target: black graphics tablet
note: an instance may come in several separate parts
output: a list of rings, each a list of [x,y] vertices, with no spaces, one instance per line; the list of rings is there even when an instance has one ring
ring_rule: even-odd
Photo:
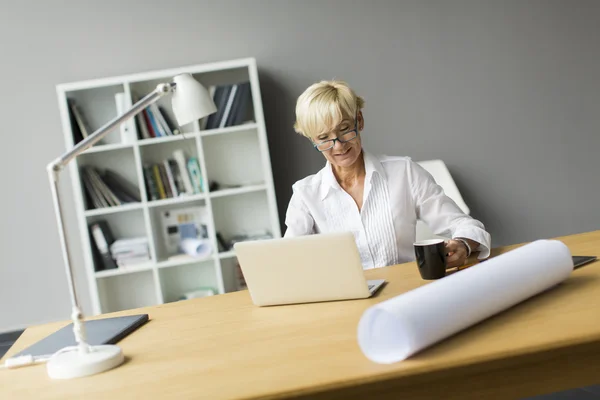
[[[598,258],[595,256],[572,256],[574,266],[574,270],[596,260]]]
[[[84,322],[86,331],[88,344],[92,345],[115,344],[148,321],[148,314],[135,315],[92,320]],[[77,345],[73,331],[73,324],[71,323],[48,336],[27,348],[12,356],[14,357],[23,355],[44,356],[49,356],[53,354],[64,347]]]

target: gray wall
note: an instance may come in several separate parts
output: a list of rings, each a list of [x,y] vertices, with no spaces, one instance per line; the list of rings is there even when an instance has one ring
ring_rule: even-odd
[[[280,215],[284,215],[293,182],[323,166],[321,156],[292,131],[294,100],[312,82],[336,77],[347,81],[366,99],[364,144],[373,152],[411,156],[416,159],[444,158],[475,217],[485,222],[496,246],[600,228],[600,214],[596,205],[599,193],[600,151],[600,2],[594,1],[336,1],[70,1],[2,1],[0,8],[2,99],[0,114],[3,155],[0,159],[3,181],[0,232],[0,330],[68,318],[70,310],[45,165],[64,150],[55,87],[58,83],[251,56],[258,60]],[[68,210],[76,266],[83,268],[74,211]],[[80,270],[77,280],[85,310],[90,310],[85,278]],[[63,183],[69,209],[73,207],[69,183]]]

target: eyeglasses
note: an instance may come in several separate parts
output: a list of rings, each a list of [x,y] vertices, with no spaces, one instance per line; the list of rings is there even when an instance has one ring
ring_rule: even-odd
[[[355,118],[355,124],[353,129],[349,131],[343,132],[339,137],[332,139],[322,141],[318,143],[313,143],[313,145],[319,152],[323,152],[331,149],[335,146],[335,142],[338,141],[344,143],[354,140],[357,136],[357,121]]]

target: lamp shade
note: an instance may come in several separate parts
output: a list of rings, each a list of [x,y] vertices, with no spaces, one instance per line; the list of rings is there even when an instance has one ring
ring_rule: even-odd
[[[186,73],[175,76],[173,79],[176,85],[172,98],[172,107],[178,124],[181,126],[205,117],[217,111],[217,109],[207,89],[197,81],[189,74]]]

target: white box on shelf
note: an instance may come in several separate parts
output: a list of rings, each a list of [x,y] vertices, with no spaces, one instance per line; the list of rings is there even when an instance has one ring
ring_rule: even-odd
[[[129,120],[121,124],[119,127],[121,138],[122,143],[127,144],[131,144],[137,141],[137,137],[136,132],[132,125],[133,120]],[[126,93],[120,92],[115,94],[115,104],[116,102],[117,115],[122,115],[131,105],[129,101],[127,101]]]
[[[197,205],[191,207],[161,210],[161,230],[165,248],[169,256],[185,253],[182,242],[186,239],[195,239],[208,241],[209,237],[209,228],[211,224],[210,217],[206,206]],[[209,244],[208,254],[204,253],[204,256],[208,255],[213,252]]]

